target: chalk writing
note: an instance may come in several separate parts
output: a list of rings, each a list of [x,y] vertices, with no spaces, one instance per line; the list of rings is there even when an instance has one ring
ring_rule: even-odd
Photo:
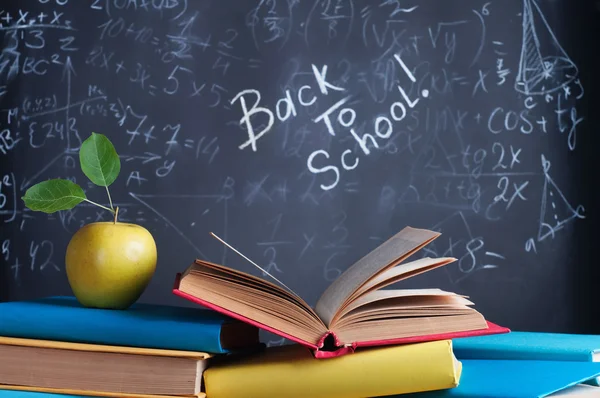
[[[48,286],[64,276],[64,250],[72,234],[84,225],[111,218],[88,205],[50,215],[27,210],[20,199],[32,184],[57,176],[78,182],[90,197],[97,191],[78,172],[80,138],[91,131],[106,133],[120,150],[122,173],[114,185],[121,193],[119,219],[147,227],[158,242],[163,276],[196,257],[233,266],[260,276],[275,275],[313,304],[323,289],[359,258],[405,225],[430,227],[443,233],[421,256],[452,256],[458,260],[441,270],[441,284],[460,284],[477,274],[477,284],[501,289],[505,282],[495,275],[527,285],[527,279],[539,276],[525,261],[557,268],[560,253],[576,244],[572,239],[591,218],[582,172],[592,124],[585,75],[576,45],[589,26],[557,23],[556,15],[576,10],[557,1],[521,0],[514,2],[464,0],[444,3],[409,0],[257,0],[252,2],[167,0],[27,0],[0,10],[0,225],[0,276],[18,289],[7,289],[0,281],[0,298],[25,296],[43,280]],[[207,234],[211,231],[239,248],[265,270],[248,269]],[[167,292],[172,282],[160,277],[154,285]],[[102,197],[93,199],[106,206]]]
[[[375,137],[386,140],[392,136],[394,125],[392,121],[401,122],[406,118],[408,110],[413,108],[419,103],[420,98],[410,99],[403,87],[399,84],[397,88],[403,101],[397,101],[391,104],[387,115],[378,116],[373,123],[372,130],[376,135],[367,133],[360,136],[355,127],[357,112],[349,106],[350,96],[344,96],[323,112],[312,119],[315,124],[323,123],[329,135],[336,136],[336,132],[333,125],[335,119],[337,125],[348,130],[362,151],[361,155],[369,155],[372,148],[379,149],[380,145]],[[257,148],[257,141],[271,130],[275,123],[275,113],[279,122],[284,122],[298,115],[298,111],[289,90],[285,91],[285,96],[278,100],[275,107],[276,112],[259,105],[261,101],[261,95],[259,91],[254,89],[247,89],[237,94],[230,102],[234,104],[239,100],[243,115],[239,122],[246,127],[248,138],[238,149],[243,149],[249,146],[256,152]],[[307,160],[307,167],[311,173],[318,174],[332,172],[334,176],[332,182],[328,185],[320,184],[321,189],[326,190],[333,189],[338,183],[340,179],[340,167],[332,165],[315,166],[317,156],[329,161],[331,156],[326,149],[318,149],[310,154]],[[326,96],[335,92],[346,92],[345,88],[337,86],[327,80],[328,65],[320,68],[313,64],[311,66],[315,81],[321,95]],[[353,170],[359,165],[360,155],[354,153],[352,149],[347,149],[341,153],[340,162],[343,170],[349,171]],[[317,100],[317,95],[311,95],[309,100],[303,96],[305,90],[316,91],[311,85],[304,85],[298,91],[296,101],[301,106],[309,106],[315,104]],[[265,115],[268,123],[256,134],[252,121],[254,115]],[[416,78],[399,56],[395,57],[401,68],[412,83],[416,82]],[[251,94],[254,98],[254,102],[249,108],[245,98]],[[420,95],[426,99],[429,95],[429,91],[425,88]]]

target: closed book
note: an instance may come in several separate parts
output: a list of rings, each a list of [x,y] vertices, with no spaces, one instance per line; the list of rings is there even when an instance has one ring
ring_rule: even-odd
[[[600,375],[600,363],[585,362],[516,360],[461,360],[463,369],[459,385],[455,388],[432,392],[423,392],[400,396],[396,398],[410,397],[415,398],[442,398],[446,397],[477,398],[539,398],[548,397]]]
[[[329,358],[350,353],[358,348],[450,339],[463,336],[499,333],[505,333],[509,330],[487,321],[483,315],[471,306],[475,305],[465,296],[435,288],[429,289],[383,289],[391,285],[456,261],[453,257],[431,258],[425,257],[408,262],[406,260],[439,236],[439,232],[406,227],[349,267],[326,289],[313,307],[276,278],[274,282],[229,267],[197,259],[176,277],[173,293],[186,299],[286,338],[313,350],[316,358]],[[220,238],[213,234],[221,242],[258,268],[265,270]]]
[[[125,310],[96,309],[83,307],[74,297],[48,297],[35,300],[0,303],[0,336],[83,343],[205,352],[212,353],[225,353],[259,344],[258,328],[206,309],[137,303]]]
[[[122,398],[126,397],[139,398],[153,396],[204,396],[202,389],[202,375],[212,354],[193,351],[184,351],[60,342],[56,341],[0,337],[0,384],[7,388],[79,395],[91,395]]]
[[[454,341],[454,352],[458,359],[503,359],[540,360],[594,362],[600,362],[600,335],[549,333],[513,331],[507,334],[460,338]],[[591,381],[598,386],[600,379],[595,379]]]
[[[453,357],[451,339],[431,342],[361,349],[350,355],[345,355],[323,360],[315,359],[309,349],[297,344],[269,348],[258,354],[225,358],[213,358],[211,365],[204,373],[204,384],[207,397],[214,398],[232,398],[236,397],[251,398],[281,397],[292,398],[361,398],[419,391],[436,390],[455,387],[459,382],[461,371],[461,364]]]

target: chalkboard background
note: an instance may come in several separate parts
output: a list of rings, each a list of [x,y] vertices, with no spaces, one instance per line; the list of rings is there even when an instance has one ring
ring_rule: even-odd
[[[439,230],[443,234],[419,256],[455,256],[458,262],[401,284],[405,287],[438,287],[469,295],[488,319],[515,329],[598,333],[595,287],[598,271],[594,255],[597,194],[594,190],[598,115],[592,76],[597,66],[593,27],[597,25],[597,5],[563,0],[429,1],[287,0],[241,1],[142,0],[31,0],[6,3],[0,11],[2,50],[0,57],[0,245],[0,301],[70,293],[64,269],[64,252],[71,235],[84,224],[112,218],[108,212],[86,204],[50,216],[25,209],[20,198],[31,185],[49,178],[70,178],[85,187],[87,198],[107,205],[104,189],[90,185],[78,166],[77,147],[93,131],[108,135],[121,155],[122,171],[111,191],[123,222],[139,223],[149,229],[156,239],[159,255],[157,272],[141,301],[188,305],[170,292],[175,275],[198,257],[261,274],[209,236],[214,231],[313,304],[328,284],[357,259],[406,225]]]

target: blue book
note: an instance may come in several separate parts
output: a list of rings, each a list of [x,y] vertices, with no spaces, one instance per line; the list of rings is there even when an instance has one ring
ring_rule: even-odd
[[[220,354],[253,347],[259,345],[259,335],[258,328],[206,309],[137,303],[125,310],[94,309],[81,306],[74,297],[49,297],[36,300],[0,303],[0,336],[82,343],[149,348],[195,351],[216,354]]]
[[[410,394],[398,395],[397,398],[410,397],[416,398],[451,397],[504,398],[538,398],[554,396],[553,394],[561,392],[574,387],[590,379],[600,376],[600,363],[586,362],[551,361],[509,360],[461,360],[463,367],[459,384],[456,388]]]
[[[457,359],[506,359],[529,360],[575,361],[584,362],[600,362],[600,335],[567,334],[512,331],[506,334],[462,338],[453,340],[453,350]],[[595,379],[589,383],[599,385],[600,379]]]
[[[0,398],[91,398],[87,396],[75,395],[68,395],[62,394],[41,392],[27,391],[23,391],[4,389],[0,389]]]

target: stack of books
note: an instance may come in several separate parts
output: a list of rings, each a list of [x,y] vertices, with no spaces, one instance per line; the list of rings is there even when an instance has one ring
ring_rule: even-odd
[[[47,393],[88,396],[146,398],[153,397],[204,397],[203,373],[212,357],[260,347],[258,330],[254,327],[206,309],[143,304],[136,304],[126,311],[83,308],[74,297],[50,297],[31,301],[0,303],[0,397],[14,397],[17,390],[24,394],[35,391]]]
[[[376,396],[426,398],[446,397],[491,398],[586,397],[600,397],[597,378],[600,374],[600,363],[594,362],[594,352],[600,354],[600,336],[590,336],[525,332],[511,332],[507,334],[461,338],[450,341],[438,341],[359,350],[352,354],[326,360],[315,360],[297,346],[279,347],[239,360],[226,359],[208,369],[205,375],[208,398],[231,397],[372,397]]]
[[[439,397],[499,397],[600,396],[600,366],[593,354],[600,346],[600,336],[555,335],[515,332],[487,321],[467,297],[438,289],[386,289],[392,284],[448,264],[457,259],[424,257],[410,262],[403,262],[440,235],[434,231],[406,228],[351,266],[324,292],[314,308],[276,278],[270,281],[217,264],[197,260],[176,277],[173,293],[201,306],[192,308],[137,304],[126,310],[104,310],[81,307],[72,296],[0,304],[0,397],[45,398],[96,396],[136,398],[151,397],[263,398],[272,397],[356,398],[390,396]],[[292,341],[289,345],[266,348],[259,340],[260,328]],[[261,267],[222,240],[225,245],[257,267]]]

